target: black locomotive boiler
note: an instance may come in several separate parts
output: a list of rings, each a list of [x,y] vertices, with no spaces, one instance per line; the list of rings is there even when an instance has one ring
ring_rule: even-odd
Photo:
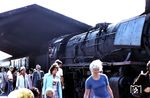
[[[63,61],[63,65],[66,87],[66,91],[64,92],[70,92],[70,94],[64,98],[68,98],[71,94],[74,98],[81,98],[83,97],[84,87],[84,83],[86,78],[89,74],[89,70],[88,68],[89,64],[92,60],[99,59],[104,62],[104,73],[106,73],[109,77],[115,98],[132,98],[132,96],[130,92],[130,86],[133,82],[135,78],[140,72],[141,70],[145,71],[145,64],[150,58],[150,14],[145,14],[126,20],[125,20],[117,24],[103,23],[97,24],[96,27],[91,28],[89,31],[76,35],[67,35],[56,38],[51,41],[50,40],[49,49],[49,59],[51,64],[55,61],[53,60],[59,59]]]

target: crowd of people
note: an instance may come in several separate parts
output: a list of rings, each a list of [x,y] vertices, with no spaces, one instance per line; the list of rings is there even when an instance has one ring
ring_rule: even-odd
[[[21,91],[19,90],[26,89],[30,90],[34,95],[34,98],[62,98],[62,90],[64,87],[63,76],[63,72],[61,68],[62,64],[63,63],[59,60],[56,60],[51,66],[49,69],[48,73],[45,74],[43,70],[41,70],[41,67],[38,63],[35,68],[35,69],[30,68],[28,71],[24,66],[23,66],[18,69],[14,68],[14,66],[10,66],[7,70],[5,67],[1,67],[0,78],[0,94],[3,95],[7,95],[11,96],[14,92],[17,93]],[[17,97],[17,98],[21,98],[23,97]],[[28,97],[27,98],[31,98],[33,97]],[[24,90],[22,91],[26,91],[28,90]],[[26,98],[26,97],[24,97],[22,98]],[[58,88],[59,86],[59,90]]]
[[[7,68],[1,67],[0,78],[0,92],[1,92],[0,94],[3,95],[9,95],[12,91],[17,90],[24,88],[26,88],[32,90],[34,93],[35,91],[35,95],[37,92],[37,97],[39,92],[40,95],[39,90],[39,88],[37,91],[33,89],[38,88],[38,86],[34,86],[36,83],[32,81],[37,81],[37,83],[40,79],[42,81],[42,72],[43,74],[45,73],[41,70],[38,70],[37,68],[37,66],[41,68],[40,65],[37,64],[35,69],[32,69],[32,68],[26,71],[26,68],[23,66],[18,69],[17,70],[14,66],[10,66],[7,70]],[[41,78],[38,80],[33,79],[35,78],[34,73],[36,73],[38,71],[41,73],[39,75]]]
[[[64,82],[62,66],[62,61],[58,60],[56,60],[50,67],[47,73],[43,73],[45,72],[41,70],[41,67],[38,63],[35,68],[36,69],[29,69],[26,73],[26,69],[23,65],[18,71],[14,70],[14,66],[10,66],[8,71],[7,71],[3,68],[1,68],[0,77],[0,91],[2,95],[5,91],[8,95],[8,98],[17,98],[63,98],[62,93],[63,88],[64,90]],[[108,76],[103,73],[103,69],[102,62],[99,60],[93,60],[89,66],[89,67],[91,74],[86,80],[85,83],[85,91],[83,97],[86,98],[114,98],[113,92],[109,84]],[[139,95],[133,95],[133,96],[141,98],[149,98],[150,90],[150,60],[147,64],[147,72],[144,74],[140,74],[133,84],[136,85],[142,85],[143,87],[143,93]]]

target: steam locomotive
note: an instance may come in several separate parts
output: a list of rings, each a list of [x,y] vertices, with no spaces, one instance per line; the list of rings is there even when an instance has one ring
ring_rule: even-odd
[[[88,31],[87,32],[76,35],[75,34],[71,35],[67,35],[56,38],[50,41],[49,48],[49,57],[50,63],[52,63],[57,59],[59,59],[63,61],[63,66],[65,82],[65,90],[68,94],[64,97],[66,98],[70,98],[71,95],[74,98],[83,98],[84,88],[84,84],[85,80],[90,74],[88,67],[92,60],[99,59],[104,62],[103,64],[104,68],[104,72],[108,75],[110,82],[115,98],[133,98],[132,94],[131,93],[131,86],[134,80],[140,72],[141,70],[146,71],[146,63],[150,58],[150,14],[143,14],[141,15],[127,20],[121,21],[122,22],[116,24],[104,23],[100,23],[95,26]]]
[[[108,74],[112,88],[114,91],[116,97],[114,98],[128,98],[132,97],[129,90],[130,90],[130,86],[133,82],[135,78],[140,72],[141,70],[145,70],[145,63],[149,60],[150,54],[150,38],[149,40],[150,32],[150,27],[149,29],[150,21],[150,14],[146,14],[148,15],[143,15],[132,18],[121,22],[117,24],[103,23],[98,24],[93,28],[92,28],[88,31],[87,32],[76,35],[67,35],[59,37],[60,38],[53,39],[49,45],[49,56],[50,62],[54,62],[54,60],[59,59],[63,61],[64,65],[63,67],[66,84],[66,91],[68,88],[68,91],[72,91],[71,95],[74,95],[74,98],[79,98],[83,96],[84,88],[84,81],[89,74],[88,68],[89,64],[92,60],[99,59],[104,62],[104,73]],[[72,83],[69,82],[72,81]],[[76,92],[75,94],[73,93]]]

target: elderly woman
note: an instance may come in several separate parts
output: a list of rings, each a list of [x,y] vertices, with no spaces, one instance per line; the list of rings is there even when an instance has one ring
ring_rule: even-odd
[[[102,62],[99,60],[94,60],[90,65],[89,69],[90,69],[92,75],[87,78],[85,84],[85,89],[84,98],[89,98],[90,94],[91,89],[92,90],[94,94],[94,97],[92,98],[114,98],[113,95],[112,91],[109,84],[107,76],[105,74],[101,73],[102,71]]]

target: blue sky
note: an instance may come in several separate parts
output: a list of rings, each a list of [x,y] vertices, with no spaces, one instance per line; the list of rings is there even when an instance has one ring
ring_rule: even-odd
[[[52,10],[67,16],[82,22],[93,26],[101,22],[107,22],[114,23],[139,15],[144,12],[145,4],[145,0],[0,0],[0,13],[8,11],[14,9],[22,7],[33,4],[37,4]],[[0,53],[0,60],[2,56],[3,57],[5,57]]]

